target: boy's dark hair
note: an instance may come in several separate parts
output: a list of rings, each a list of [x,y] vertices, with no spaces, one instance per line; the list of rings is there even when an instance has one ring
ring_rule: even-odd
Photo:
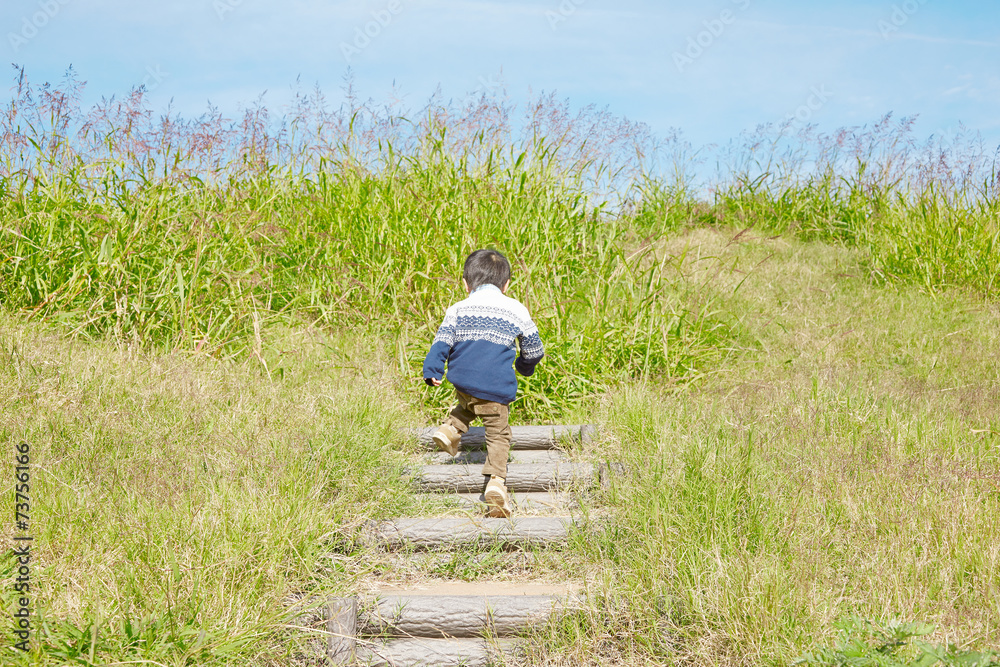
[[[511,272],[510,264],[506,257],[497,251],[488,249],[480,249],[471,253],[465,261],[463,272],[463,277],[470,292],[485,284],[492,284],[502,290],[510,278]]]

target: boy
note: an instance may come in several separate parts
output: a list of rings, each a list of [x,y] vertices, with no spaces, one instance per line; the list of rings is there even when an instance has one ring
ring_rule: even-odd
[[[430,386],[440,386],[447,362],[449,379],[455,387],[458,404],[452,410],[449,417],[431,436],[438,448],[453,456],[457,454],[461,435],[467,432],[470,422],[478,416],[482,419],[486,432],[487,460],[482,470],[484,477],[483,495],[491,517],[509,517],[511,510],[508,492],[505,483],[511,432],[508,422],[510,403],[516,398],[517,382],[514,370],[529,377],[544,354],[538,331],[526,308],[516,300],[505,295],[509,286],[511,269],[508,260],[497,251],[483,249],[472,252],[465,261],[462,282],[469,296],[448,308],[423,365],[424,380]],[[520,355],[516,358],[516,342],[520,348]]]

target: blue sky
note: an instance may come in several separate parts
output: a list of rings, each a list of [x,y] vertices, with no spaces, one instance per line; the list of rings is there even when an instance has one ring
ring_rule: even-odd
[[[1000,144],[1000,1],[929,0],[793,2],[789,0],[720,0],[703,3],[643,0],[539,0],[535,1],[385,0],[267,2],[260,0],[5,0],[0,10],[7,61],[25,66],[31,82],[57,81],[70,63],[87,83],[88,102],[146,83],[154,109],[165,110],[170,102],[182,113],[198,116],[211,102],[232,115],[266,90],[265,103],[276,109],[289,100],[297,77],[307,88],[317,83],[334,102],[342,97],[342,81],[350,64],[359,94],[380,101],[395,96],[418,108],[439,85],[445,97],[462,98],[470,92],[502,82],[514,100],[524,99],[530,91],[555,91],[578,106],[594,103],[652,127],[660,135],[678,127],[693,144],[724,143],[743,130],[793,115],[824,130],[873,122],[890,110],[898,116],[919,114],[918,134],[954,134],[960,122],[982,134],[992,148]]]

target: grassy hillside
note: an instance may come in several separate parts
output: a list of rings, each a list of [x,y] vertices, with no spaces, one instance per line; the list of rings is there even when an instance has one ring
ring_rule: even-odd
[[[292,664],[309,633],[300,614],[320,595],[345,592],[380,563],[352,534],[365,519],[419,511],[398,476],[416,447],[396,429],[435,420],[451,397],[420,382],[419,365],[446,305],[457,298],[461,262],[472,248],[496,246],[514,261],[513,294],[532,309],[548,355],[513,407],[516,421],[580,420],[601,423],[604,436],[581,456],[620,462],[621,476],[587,508],[610,516],[604,537],[534,561],[532,572],[586,577],[592,606],[534,634],[528,664],[786,664],[803,655],[816,664],[841,664],[850,651],[904,664],[921,650],[902,640],[916,633],[946,659],[1000,645],[1000,369],[996,291],[1000,252],[995,173],[980,153],[952,153],[946,170],[932,152],[905,151],[906,123],[858,130],[850,142],[776,134],[766,151],[752,141],[709,191],[684,179],[642,180],[642,163],[622,157],[646,140],[634,126],[597,114],[572,117],[553,101],[534,109],[528,134],[517,138],[501,106],[484,99],[476,111],[433,107],[420,124],[359,109],[328,117],[311,110],[277,134],[259,109],[227,129],[219,119],[158,124],[141,113],[141,100],[88,116],[73,107],[71,91],[19,91],[3,119],[0,220],[0,432],[9,452],[21,441],[31,444],[35,652],[25,656],[5,647],[4,664]],[[514,575],[504,556],[484,560],[460,553],[409,574]],[[13,610],[16,564],[9,551],[0,568],[4,605]],[[793,139],[812,156],[807,167],[784,147]],[[0,489],[12,516],[15,485],[7,475]],[[614,150],[593,152],[592,136]]]
[[[686,256],[683,275],[741,323],[740,351],[699,380],[676,388],[652,380],[618,387],[582,416],[607,425],[594,454],[624,463],[624,473],[597,503],[615,517],[603,541],[573,544],[569,552],[543,563],[549,573],[588,572],[597,596],[591,610],[538,633],[538,653],[573,664],[637,663],[781,664],[831,640],[834,622],[853,614],[884,623],[895,617],[934,623],[933,643],[975,648],[995,647],[998,630],[1000,459],[998,331],[1000,308],[959,292],[933,296],[917,288],[877,286],[864,277],[860,252],[828,245],[702,228],[670,238],[662,250]],[[311,327],[271,333],[258,360],[227,362],[201,352],[149,353],[124,344],[75,340],[6,316],[2,330],[5,441],[33,443],[37,600],[47,623],[36,664],[59,664],[76,656],[80,664],[146,659],[163,664],[219,664],[250,658],[283,665],[293,621],[286,617],[296,596],[323,591],[344,592],[377,562],[346,538],[357,521],[416,509],[397,477],[411,447],[394,432],[395,424],[420,423],[390,350],[352,336],[335,337]],[[426,575],[447,567],[469,579],[497,565],[470,556],[467,562],[427,563]]]
[[[914,287],[874,285],[865,275],[863,254],[840,247],[724,230],[699,230],[670,242],[712,259],[689,264],[692,275],[709,275],[728,312],[739,319],[755,344],[702,381],[668,396],[654,385],[637,385],[607,397],[601,416],[614,427],[604,450],[625,463],[626,473],[608,494],[607,503],[616,509],[616,526],[602,543],[583,546],[597,564],[609,593],[603,609],[581,621],[587,637],[604,636],[604,650],[659,654],[667,661],[721,664],[787,664],[814,644],[831,644],[832,625],[855,615],[885,625],[894,619],[931,622],[937,629],[925,642],[996,648],[1000,637],[997,597],[1000,583],[1000,361],[995,352],[1000,341],[1000,307],[959,292],[932,296]],[[570,644],[581,656],[593,650],[593,643]]]

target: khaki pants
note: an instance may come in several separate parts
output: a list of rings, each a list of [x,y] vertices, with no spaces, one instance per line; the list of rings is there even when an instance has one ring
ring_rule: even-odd
[[[509,409],[507,405],[474,397],[456,390],[458,404],[454,407],[445,423],[451,425],[461,434],[466,433],[471,422],[477,417],[481,419],[485,428],[487,451],[487,459],[482,471],[483,475],[490,475],[506,479],[507,461],[510,446],[511,434],[509,423]]]

